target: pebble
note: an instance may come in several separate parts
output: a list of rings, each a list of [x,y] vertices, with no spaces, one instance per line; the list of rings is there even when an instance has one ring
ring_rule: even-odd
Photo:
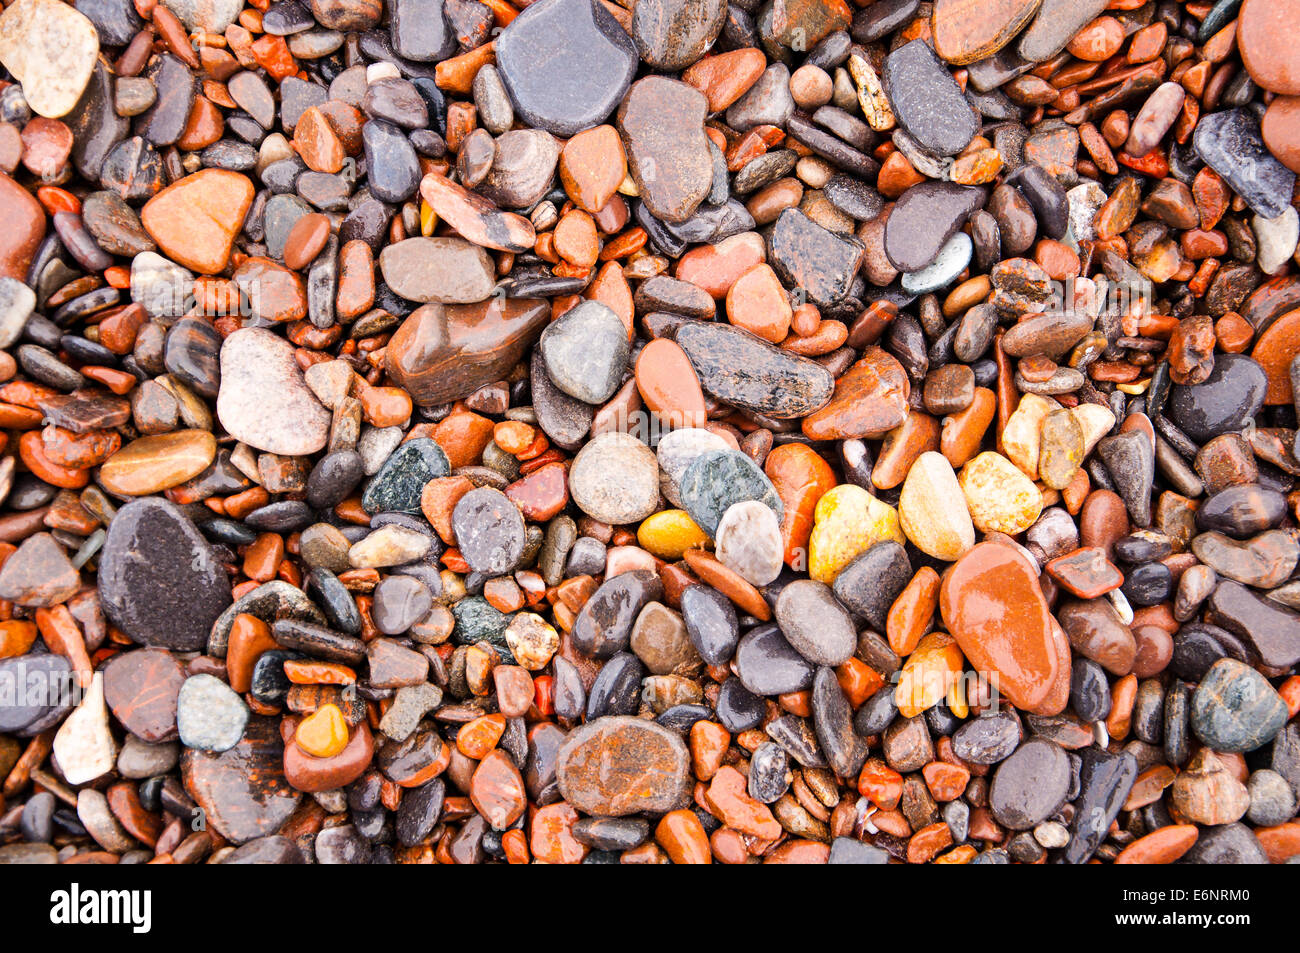
[[[682,474],[679,484],[678,495],[682,507],[705,533],[716,539],[723,516],[733,505],[746,500],[756,500],[770,508],[778,520],[784,515],[784,507],[769,479],[749,457],[734,449],[706,451],[695,456]]]
[[[1225,354],[1217,356],[1212,372],[1203,382],[1193,385],[1174,385],[1170,390],[1168,410],[1171,420],[1192,439],[1203,443],[1220,434],[1240,431],[1258,412],[1263,403],[1267,389],[1267,378],[1259,364],[1246,355]]]
[[[570,136],[603,121],[626,94],[639,59],[632,40],[611,13],[581,0],[560,0],[526,11],[512,20],[495,41],[496,65],[518,117],[557,136]],[[564,64],[559,70],[550,68],[551,63]]]
[[[1026,742],[997,766],[989,790],[989,808],[999,823],[1012,830],[1030,830],[1053,816],[1065,803],[1070,785],[1070,767],[1065,751],[1051,741],[1035,738]]]
[[[254,187],[247,177],[237,172],[218,169],[205,169],[174,182],[148,200],[140,213],[141,223],[162,252],[181,266],[205,274],[216,274],[226,268],[234,240],[253,201]]]
[[[249,711],[243,700],[222,681],[210,675],[198,674],[187,679],[180,689],[177,699],[177,728],[181,743],[191,749],[217,753],[229,750],[240,742],[249,719]]]
[[[385,461],[368,484],[362,497],[362,506],[368,513],[395,512],[416,515],[421,513],[421,494],[426,483],[430,480],[447,476],[451,469],[446,452],[433,440],[428,438],[417,438],[402,443]]]
[[[894,206],[885,224],[884,250],[890,264],[901,272],[910,273],[921,272],[936,261],[945,247],[970,216],[983,202],[984,196],[981,188],[942,182],[925,182],[908,189]]]
[[[1061,675],[1061,661],[1051,617],[1037,583],[1037,571],[1014,548],[998,543],[979,543],[958,560],[944,578],[940,593],[940,610],[946,626],[976,670],[998,677],[998,690],[1019,709],[1032,711],[1044,701]]]
[[[721,562],[756,587],[762,587],[777,579],[783,564],[783,548],[780,530],[780,522],[775,510],[762,500],[742,500],[729,505],[715,529],[715,552]]]
[[[782,633],[791,646],[809,661],[817,665],[834,666],[842,664],[852,656],[856,646],[856,635],[850,616],[836,600],[831,588],[812,579],[794,581],[783,588],[775,606],[776,617]]]
[[[898,513],[901,528],[910,542],[927,555],[950,562],[955,561],[975,545],[974,525],[966,505],[964,493],[951,466],[942,454],[929,450],[917,458],[908,472],[899,498]]]
[[[112,771],[117,758],[117,746],[111,734],[104,694],[104,678],[98,675],[91,682],[80,703],[61,725],[53,740],[53,752],[65,780],[72,785],[86,784]]]
[[[688,324],[678,329],[675,342],[686,352],[705,392],[719,400],[779,419],[801,417],[821,408],[830,400],[835,384],[833,377],[825,368],[815,362],[771,345],[743,330],[726,325],[700,322]]]
[[[617,127],[623,138],[630,172],[647,210],[659,220],[670,223],[682,222],[690,218],[710,191],[713,179],[713,163],[703,125],[708,103],[700,92],[687,84],[659,76],[648,76],[632,84],[617,111]]]
[[[955,155],[963,150],[978,131],[978,119],[934,50],[923,41],[914,40],[891,52],[885,62],[882,77],[891,108],[900,125],[924,148],[942,156]]]
[[[220,350],[221,384],[217,399],[217,415],[226,431],[242,442],[262,451],[289,456],[311,454],[323,448],[328,440],[331,415],[317,400],[305,381],[288,342],[264,328],[244,328],[227,337]]]
[[[1191,707],[1191,726],[1198,739],[1214,751],[1225,752],[1249,752],[1266,744],[1285,724],[1287,713],[1286,707],[1277,693],[1259,673],[1235,659],[1225,658],[1215,663],[1201,680],[1192,696]]]
[[[89,82],[99,53],[99,36],[91,20],[74,8],[56,0],[21,0],[6,9],[0,20],[0,61],[22,85],[23,95],[32,110],[41,116],[54,119],[64,116],[73,110]]]
[[[574,459],[569,472],[569,489],[574,502],[588,516],[611,525],[634,523],[647,517],[655,511],[659,497],[659,469],[654,453],[636,438],[620,432],[611,432],[597,436],[587,443]]]
[[[591,404],[600,404],[611,398],[620,385],[628,362],[629,350],[627,334],[622,321],[610,308],[597,301],[584,301],[545,328],[538,345],[551,380],[561,391],[578,400]]]
[[[231,603],[230,581],[211,547],[181,510],[173,504],[159,499],[142,499],[126,503],[115,516],[100,554],[97,582],[100,601],[109,620],[139,644],[186,651],[205,647],[213,623]],[[157,558],[141,563],[140,552],[152,553]]]
[[[1268,152],[1261,137],[1259,123],[1252,113],[1240,108],[1207,115],[1196,127],[1193,142],[1197,155],[1246,201],[1254,213],[1268,219],[1276,218],[1285,211],[1295,182],[1295,174],[1284,166]]]
[[[490,295],[495,284],[495,272],[491,258],[483,248],[457,238],[435,238],[415,237],[387,246],[379,256],[379,266],[385,282],[395,293],[408,300],[426,303],[431,301],[449,304],[468,304],[482,301]]]
[[[690,757],[686,746],[677,734],[654,723],[623,716],[609,716],[594,720],[570,733],[559,750],[556,761],[556,778],[565,800],[584,813],[604,817],[619,817],[646,811],[660,813],[674,810],[687,801]]]

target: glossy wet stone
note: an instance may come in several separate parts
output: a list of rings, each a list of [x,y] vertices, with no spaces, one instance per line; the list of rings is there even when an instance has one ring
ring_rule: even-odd
[[[560,748],[556,766],[556,777],[561,791],[568,802],[587,814],[618,817],[645,811],[661,812],[673,809],[686,802],[690,762],[689,752],[677,734],[656,724],[628,717],[608,717],[595,720],[570,733]]]
[[[1252,113],[1241,109],[1233,109],[1206,116],[1197,125],[1193,143],[1199,157],[1218,173],[1250,206],[1256,213],[1266,218],[1273,218],[1284,213],[1296,176],[1268,152],[1260,136],[1259,125]]]
[[[811,685],[815,669],[802,655],[793,648],[776,625],[767,625],[752,630],[742,637],[735,652],[735,662],[738,676],[746,688],[757,695],[771,695],[803,690]]]
[[[499,379],[513,367],[545,328],[549,311],[539,299],[491,299],[476,305],[425,305],[411,314],[394,334],[386,349],[387,367],[395,382],[410,392],[413,399],[421,405],[434,405],[468,396],[482,386]]]
[[[249,445],[270,452],[286,455],[308,454],[320,450],[328,438],[330,411],[322,407],[306,384],[288,343],[266,329],[247,328],[230,335],[221,346],[221,388],[217,398],[217,414],[227,431]]]
[[[573,625],[571,636],[576,648],[597,658],[606,658],[626,648],[638,616],[647,604],[663,597],[663,587],[657,576],[645,570],[635,570],[612,577],[600,586],[582,608]]]
[[[181,769],[186,790],[206,813],[207,819],[220,834],[237,843],[276,832],[295,810],[301,795],[286,783],[282,765],[282,746],[277,722],[271,718],[252,717],[241,739],[232,749],[216,754],[188,749],[182,755]]]
[[[551,380],[568,395],[589,404],[599,404],[609,399],[620,385],[628,361],[629,351],[627,336],[623,323],[613,311],[598,301],[587,301],[568,311],[544,330],[538,345]]]
[[[386,460],[367,486],[362,498],[362,506],[370,513],[391,511],[414,514],[421,513],[420,501],[423,487],[429,480],[447,476],[450,471],[447,455],[436,442],[428,438],[418,438],[404,443]]]
[[[680,502],[698,526],[711,536],[715,536],[723,516],[732,505],[745,500],[757,500],[768,506],[779,519],[784,513],[783,505],[765,474],[745,455],[731,449],[704,452],[695,457],[681,477],[679,493]]]
[[[933,263],[947,242],[961,227],[973,211],[984,203],[983,189],[941,182],[927,182],[909,189],[896,204],[885,225],[884,249],[890,263],[902,272],[918,272]]]
[[[616,122],[623,137],[629,168],[647,208],[656,218],[666,222],[681,222],[690,217],[708,193],[712,182],[712,161],[702,126],[708,104],[701,93],[683,83],[652,75],[634,83],[619,107]]]
[[[1222,433],[1241,430],[1262,406],[1267,388],[1267,378],[1258,363],[1243,355],[1219,355],[1212,373],[1202,383],[1194,385],[1176,385],[1171,389],[1168,408],[1171,419],[1193,440],[1204,442]]]
[[[1214,664],[1200,682],[1192,696],[1191,709],[1191,726],[1200,740],[1215,751],[1240,752],[1251,751],[1263,745],[1277,733],[1285,722],[1286,709],[1276,692],[1258,672],[1233,659],[1222,659]]]
[[[787,209],[779,217],[768,238],[767,245],[768,260],[785,283],[803,289],[809,299],[819,305],[831,304],[844,297],[861,260],[862,252],[856,242],[843,240],[819,225],[798,209]]]
[[[1000,690],[1019,708],[1032,709],[1043,700],[1058,676],[1059,663],[1046,606],[1037,585],[1036,574],[1026,561],[1011,548],[982,542],[960,559],[944,579],[940,597],[943,619],[965,654],[980,670],[998,672]]]

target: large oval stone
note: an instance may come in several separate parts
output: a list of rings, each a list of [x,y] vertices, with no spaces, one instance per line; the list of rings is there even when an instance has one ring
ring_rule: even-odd
[[[287,456],[307,455],[321,450],[328,440],[331,412],[322,406],[306,383],[289,341],[264,328],[242,328],[227,337],[221,348],[221,382],[217,402],[217,414],[223,426],[235,438],[259,450]]]
[[[1039,587],[1037,570],[1015,549],[1003,543],[989,542],[977,544],[951,567],[943,579],[940,594],[940,606],[943,622],[975,669],[996,682],[997,689],[1018,708],[1032,710],[1045,700],[1057,680],[1060,664],[1052,634],[1050,612]]]
[[[560,748],[557,758],[557,780],[564,799],[579,811],[598,816],[620,816],[642,812],[665,813],[685,806],[689,798],[690,754],[678,734],[656,723],[628,716],[601,717],[571,732]]]
[[[230,581],[207,541],[178,507],[163,499],[149,498],[130,502],[120,509],[111,524],[99,559],[98,588],[101,602],[110,622],[141,644],[183,651],[202,650],[213,624],[231,602]]]
[[[600,4],[585,0],[543,0],[524,9],[495,40],[496,65],[517,114],[529,124],[561,137],[571,136],[604,120],[623,96],[636,70],[638,59],[634,43],[616,19]]]

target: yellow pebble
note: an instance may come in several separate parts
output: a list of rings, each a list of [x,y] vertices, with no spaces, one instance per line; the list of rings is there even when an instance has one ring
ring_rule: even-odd
[[[318,758],[328,758],[341,754],[348,742],[347,725],[340,709],[335,704],[326,704],[300,722],[295,734],[295,742],[307,753]]]
[[[687,549],[703,547],[708,541],[708,536],[699,528],[686,511],[678,509],[671,509],[652,514],[643,521],[637,531],[637,537],[641,547],[660,559],[675,561],[681,559]]]
[[[947,697],[962,670],[963,656],[954,639],[946,633],[932,632],[922,638],[902,669],[895,692],[895,701],[900,714],[907,718],[915,717]]]
[[[1014,536],[1029,528],[1039,518],[1043,505],[1042,493],[1034,483],[1007,458],[995,452],[987,451],[978,455],[963,467],[958,479],[976,530],[983,533],[999,532]]]
[[[876,543],[891,539],[902,545],[906,543],[896,510],[857,485],[843,484],[832,489],[821,497],[814,511],[814,526],[809,540],[808,571],[811,578],[830,586],[841,570],[858,555]]]

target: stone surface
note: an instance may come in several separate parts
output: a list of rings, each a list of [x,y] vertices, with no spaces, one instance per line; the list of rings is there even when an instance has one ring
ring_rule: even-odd
[[[621,716],[598,718],[570,733],[559,750],[556,765],[556,778],[566,801],[588,815],[616,817],[647,811],[658,813],[674,809],[687,802],[690,761],[689,752],[677,734],[652,722]]]
[[[288,456],[314,453],[325,446],[329,435],[330,412],[320,404],[306,383],[288,342],[268,330],[257,328],[244,328],[227,337],[221,348],[221,386],[217,399],[217,414],[225,430],[242,442],[261,450]]]
[[[205,646],[214,621],[231,602],[229,579],[209,544],[179,508],[161,499],[144,499],[125,504],[113,520],[100,557],[97,589],[106,615],[120,629],[142,644],[177,650],[196,650]]]

